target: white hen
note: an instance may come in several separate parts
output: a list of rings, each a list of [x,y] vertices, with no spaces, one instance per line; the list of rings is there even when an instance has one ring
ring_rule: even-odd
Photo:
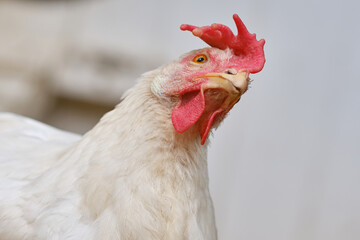
[[[234,15],[239,34],[236,38],[226,26],[220,25],[198,28],[187,25],[182,26],[182,30],[190,30],[214,47],[190,52],[176,61],[144,75],[136,86],[127,92],[123,100],[114,110],[106,114],[94,128],[82,137],[55,129],[30,119],[10,114],[0,114],[0,239],[16,240],[21,239],[119,239],[123,240],[180,239],[216,239],[216,230],[212,203],[208,188],[208,174],[206,156],[206,140],[211,127],[219,123],[247,89],[249,73],[259,72],[264,65],[263,40],[257,42],[254,36],[248,33],[238,16]]]

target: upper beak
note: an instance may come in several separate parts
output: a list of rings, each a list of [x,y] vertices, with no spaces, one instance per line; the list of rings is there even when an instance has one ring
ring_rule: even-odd
[[[247,71],[241,71],[235,74],[221,73],[209,73],[204,76],[209,79],[209,87],[211,88],[212,85],[221,86],[230,92],[239,92],[240,94],[241,95],[246,92],[248,86],[249,72]]]

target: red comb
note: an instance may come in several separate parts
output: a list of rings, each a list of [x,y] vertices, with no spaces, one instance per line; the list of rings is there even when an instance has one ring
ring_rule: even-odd
[[[240,69],[247,69],[251,73],[256,73],[262,70],[265,63],[265,60],[263,47],[265,43],[264,39],[257,41],[256,38],[256,34],[250,34],[245,26],[237,14],[233,14],[233,18],[237,27],[238,33],[237,37],[234,35],[230,28],[224,25],[220,24],[213,24],[210,26],[197,27],[195,26],[185,24],[181,25],[180,29],[184,31],[190,31],[196,36],[200,38],[208,44],[213,47],[215,47],[223,50],[227,48],[231,48],[236,56],[233,60],[235,65]]]

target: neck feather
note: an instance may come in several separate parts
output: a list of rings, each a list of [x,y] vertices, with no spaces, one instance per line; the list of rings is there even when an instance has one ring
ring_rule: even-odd
[[[111,192],[124,191],[124,185],[130,190],[142,188],[144,192],[151,188],[157,194],[164,192],[176,192],[185,196],[192,196],[196,199],[196,194],[208,192],[208,173],[206,155],[206,145],[201,145],[198,132],[190,129],[184,133],[180,134],[175,131],[171,122],[171,103],[164,103],[150,91],[151,75],[146,75],[142,81],[126,94],[122,102],[112,111],[106,114],[95,128],[85,135],[78,148],[88,160],[88,168],[85,172],[82,183],[85,202],[89,207],[94,217],[100,214],[111,199],[116,198],[115,202],[121,202],[120,198],[131,193],[108,194]],[[101,196],[97,201],[93,200],[94,196]]]
[[[171,114],[174,104],[171,100],[162,99],[154,95],[151,91],[150,85],[152,80],[156,74],[156,71],[145,75],[137,85],[126,93],[123,101],[103,117],[97,126],[84,137],[84,141],[91,140],[92,147],[107,154],[111,153],[111,159],[117,161],[125,162],[130,161],[147,165],[156,163],[160,161],[169,161],[173,163],[179,163],[186,167],[195,168],[206,166],[206,145],[202,146],[200,143],[200,137],[196,128],[190,129],[184,133],[177,133],[174,128],[171,121]]]

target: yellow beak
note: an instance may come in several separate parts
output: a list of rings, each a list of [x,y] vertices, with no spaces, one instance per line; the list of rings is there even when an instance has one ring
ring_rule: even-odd
[[[223,103],[221,108],[228,111],[239,101],[241,95],[245,93],[248,87],[249,71],[242,71],[235,74],[221,73],[209,73],[203,76],[204,77],[209,79],[209,81],[201,86],[203,91],[210,89],[223,89],[228,93],[228,97],[226,99]]]

